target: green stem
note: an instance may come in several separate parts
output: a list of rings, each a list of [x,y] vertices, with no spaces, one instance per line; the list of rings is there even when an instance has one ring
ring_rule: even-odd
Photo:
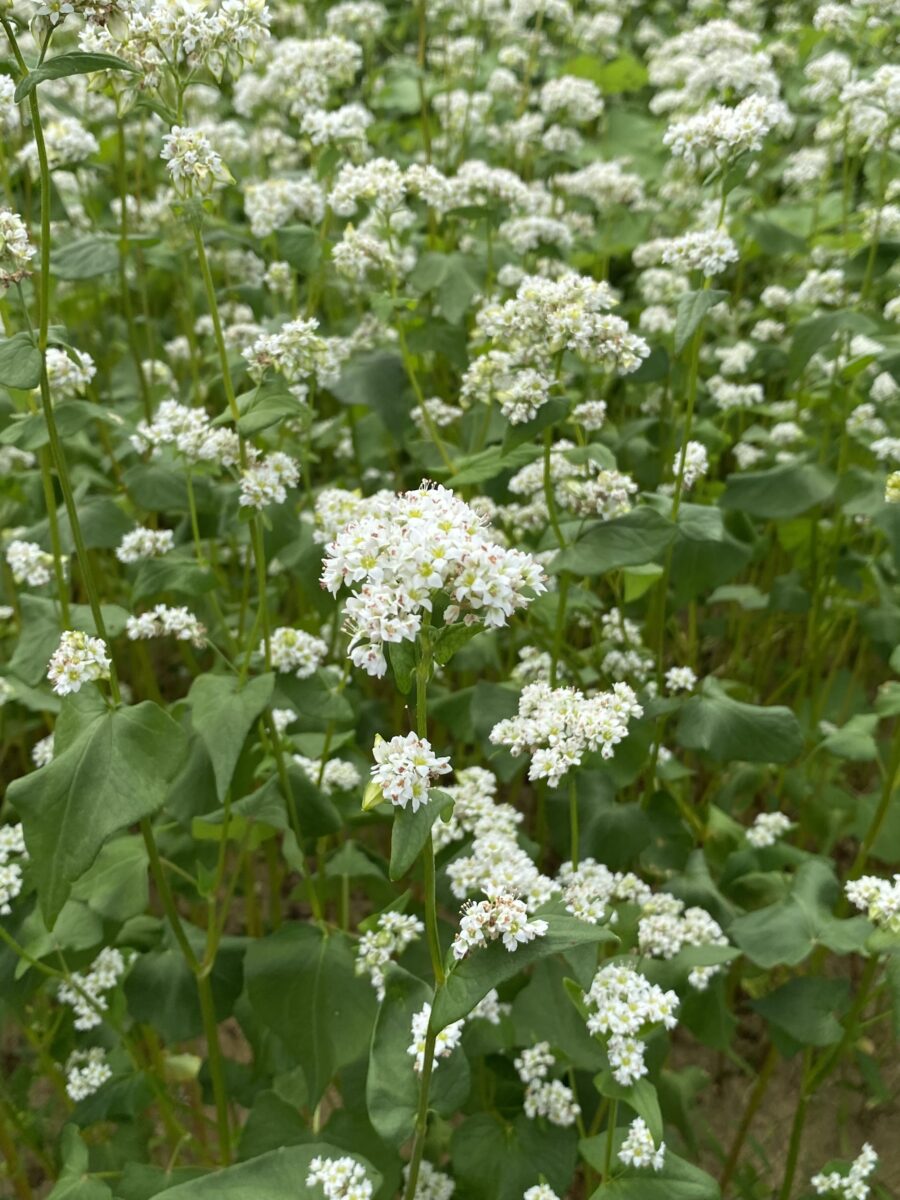
[[[209,973],[196,976],[205,1038],[207,1043],[208,1060],[216,1111],[221,1163],[227,1166],[232,1160],[231,1137],[228,1106],[228,1093],[225,1079],[223,1061],[218,1036],[218,1027],[213,1000]]]
[[[63,629],[69,629],[71,625],[69,598],[69,585],[66,575],[60,537],[56,498],[53,486],[51,457],[46,447],[42,447],[40,454],[41,475],[48,520],[48,524],[52,555],[54,560],[54,571]]]
[[[775,1047],[771,1046],[750,1095],[733,1140],[720,1180],[721,1195],[726,1196],[727,1189],[737,1165],[743,1145],[753,1120],[767,1089],[777,1061],[778,1056]]]
[[[605,1148],[603,1178],[604,1183],[608,1182],[611,1174],[614,1139],[617,1125],[618,1101],[613,1099],[610,1104],[607,1121],[607,1132]]]
[[[568,789],[569,793],[570,839],[570,854],[573,869],[577,869],[579,864],[579,847],[580,843],[577,786],[576,776],[574,772],[570,772]]]
[[[430,1019],[426,1035],[423,1066],[420,1082],[420,1087],[415,1126],[414,1144],[409,1166],[409,1172],[403,1200],[415,1200],[419,1172],[423,1156],[428,1120],[428,1105],[435,1044],[437,1033]]]
[[[900,772],[900,731],[895,731],[889,764],[884,776],[882,791],[878,806],[861,844],[848,876],[850,880],[858,879],[863,872],[870,853],[880,833],[889,810]]]

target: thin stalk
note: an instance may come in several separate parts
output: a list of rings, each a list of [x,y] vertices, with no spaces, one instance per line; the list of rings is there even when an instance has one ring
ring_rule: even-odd
[[[610,1104],[607,1121],[607,1133],[605,1147],[603,1177],[603,1183],[608,1182],[611,1174],[613,1147],[617,1124],[618,1100],[612,1099]]]
[[[569,800],[570,834],[570,854],[573,869],[577,869],[579,864],[579,847],[580,843],[578,802],[576,774],[571,772],[568,786]]]
[[[805,1124],[810,1096],[804,1081],[792,1124],[785,1171],[779,1195],[779,1200],[789,1200],[796,1171]],[[804,1065],[808,1065],[809,1057],[809,1051],[807,1048]]]
[[[46,447],[42,447],[40,454],[41,473],[51,546],[62,627],[66,629],[71,628],[69,597],[69,583],[66,575],[60,537],[56,498],[53,486],[51,457]]]
[[[209,974],[201,974],[196,977],[205,1038],[207,1043],[208,1060],[217,1117],[220,1155],[223,1165],[228,1165],[232,1158],[230,1125],[228,1106],[228,1095],[224,1073],[223,1061],[218,1036],[218,1027],[213,1000]]]
[[[720,1188],[724,1197],[737,1165],[743,1145],[755,1115],[762,1101],[772,1076],[778,1057],[776,1048],[772,1045],[760,1070],[737,1129],[720,1179]]]
[[[894,733],[890,762],[884,773],[882,791],[878,806],[851,867],[848,878],[852,880],[859,878],[862,874],[872,848],[878,837],[888,813],[893,796],[897,786],[900,769],[900,730]]]

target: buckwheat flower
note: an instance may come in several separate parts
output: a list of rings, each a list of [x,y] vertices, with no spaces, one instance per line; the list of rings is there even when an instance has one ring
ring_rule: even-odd
[[[848,898],[855,907],[865,912],[869,920],[875,925],[892,933],[900,933],[900,874],[896,874],[892,882],[875,876],[864,876],[859,879],[850,881],[845,886],[845,891]]]
[[[589,400],[578,404],[572,411],[570,418],[573,422],[582,426],[585,430],[594,431],[601,429],[606,420],[607,410],[606,402],[600,400]]]
[[[665,675],[665,685],[670,692],[689,691],[696,687],[697,677],[691,666],[676,667],[669,668]]]
[[[42,550],[38,543],[13,540],[7,545],[5,555],[7,563],[17,584],[25,583],[34,587],[40,587],[50,582],[54,560],[52,555]]]
[[[414,1057],[416,1073],[420,1075],[425,1064],[425,1038],[428,1032],[428,1023],[431,1019],[431,1004],[426,1004],[413,1016],[411,1031],[413,1040],[405,1052]],[[442,1058],[449,1058],[461,1041],[465,1019],[445,1026],[438,1034],[434,1044],[434,1058],[432,1062],[432,1070],[436,1070]]]
[[[424,406],[433,424],[439,428],[445,428],[463,416],[463,409],[447,403],[437,397],[425,399]],[[423,434],[427,434],[427,423],[421,407],[417,406],[410,414],[416,425]]]
[[[709,468],[708,453],[705,446],[701,442],[690,440],[684,448],[676,452],[673,467],[674,475],[682,474],[683,489],[690,490],[696,482],[707,474]]]
[[[93,1047],[87,1050],[76,1050],[69,1057],[66,1064],[66,1092],[72,1100],[78,1102],[97,1092],[102,1085],[112,1077],[112,1071],[105,1059],[105,1050],[101,1047]]]
[[[885,502],[890,503],[900,503],[900,471],[894,471],[887,477],[885,485]]]
[[[32,761],[37,768],[45,766],[52,761],[54,752],[54,735],[51,733],[38,741],[32,748],[31,753]]]
[[[715,103],[699,113],[671,123],[662,140],[671,150],[674,156],[682,158],[695,167],[724,163],[744,153],[760,150],[767,134],[776,126],[788,133],[794,122],[784,103],[763,95],[746,96],[734,108]]]
[[[261,509],[272,504],[283,504],[287,498],[287,489],[295,487],[299,481],[300,473],[298,463],[284,452],[276,451],[265,456],[260,462],[250,465],[242,472],[239,502],[241,506]]]
[[[296,753],[291,759],[317,787],[324,795],[329,796],[337,792],[352,792],[361,785],[362,777],[355,764],[339,758],[329,759],[323,765],[321,760],[311,759]]]
[[[546,1184],[539,1184],[528,1188],[523,1194],[522,1200],[560,1200],[560,1197]]]
[[[19,282],[28,275],[30,262],[35,253],[35,248],[31,245],[26,227],[21,217],[9,208],[0,208],[0,287],[7,288],[13,284]],[[4,81],[9,77],[3,76]]]
[[[364,932],[360,938],[357,948],[355,970],[357,975],[367,974],[380,1002],[385,998],[385,968],[426,931],[424,925],[417,917],[393,911],[380,914],[377,921],[377,929]]]
[[[225,166],[219,154],[215,151],[206,135],[197,129],[184,126],[173,126],[169,134],[164,137],[161,157],[165,162],[175,192],[182,197],[189,197],[195,194],[208,195],[219,185],[234,182],[232,175]]]
[[[51,391],[58,398],[72,397],[82,394],[96,374],[96,367],[92,358],[88,353],[75,350],[65,351],[51,346],[46,352],[45,359]]]
[[[325,1200],[370,1200],[373,1195],[373,1187],[360,1163],[348,1156],[338,1158],[330,1158],[316,1157],[311,1160],[306,1180],[306,1187],[322,1186]]]
[[[518,897],[510,895],[496,895],[480,902],[470,901],[463,907],[460,925],[452,946],[454,956],[458,961],[467,956],[472,949],[485,947],[493,941],[502,940],[505,949],[511,953],[517,951],[518,947],[546,934],[549,928],[547,922],[541,919],[529,920],[527,906]]]
[[[109,678],[111,662],[105,642],[101,638],[92,637],[81,631],[64,631],[61,636],[59,644],[48,665],[48,678],[56,694],[62,696],[80,691],[83,684]]]
[[[375,765],[370,769],[373,781],[381,791],[384,797],[394,805],[404,809],[411,803],[413,813],[429,801],[428,791],[438,777],[451,771],[450,760],[448,756],[438,757],[433,752],[430,742],[411,731],[406,736],[398,735],[387,741],[377,737],[373,750]]]
[[[690,232],[669,240],[662,252],[661,261],[665,264],[675,266],[683,270],[700,270],[707,278],[721,273],[730,264],[738,260],[738,251],[734,242],[724,230],[710,229]]]
[[[174,548],[174,532],[166,529],[159,530],[143,527],[139,527],[124,535],[116,551],[116,557],[121,563],[129,564],[152,558],[160,557]]]
[[[859,1155],[853,1162],[847,1174],[843,1175],[836,1171],[827,1174],[819,1173],[811,1178],[811,1185],[817,1194],[838,1196],[845,1200],[866,1200],[871,1189],[868,1179],[874,1172],[878,1163],[878,1156],[869,1143],[865,1142]]]
[[[719,924],[702,908],[695,906],[686,908],[682,901],[664,892],[651,896],[644,902],[638,924],[638,944],[642,954],[668,959],[675,957],[684,946],[729,945]],[[712,978],[722,970],[721,964],[693,967],[689,974],[689,985],[698,990],[706,990]]]
[[[21,892],[24,884],[22,866],[29,858],[24,839],[23,827],[20,823],[0,825],[0,915],[10,915],[12,909],[11,904]]]
[[[293,708],[272,708],[272,719],[278,734],[283,734],[291,724],[295,723],[298,718],[297,714]]]
[[[520,696],[518,715],[495,724],[490,734],[491,743],[507,746],[513,754],[531,753],[530,780],[545,778],[554,788],[571,767],[580,765],[584,754],[599,750],[604,758],[613,757],[615,747],[627,736],[629,719],[644,715],[633,690],[626,683],[616,683],[611,691],[587,697],[576,688],[552,688],[542,682],[527,685]]]
[[[420,1164],[413,1200],[451,1200],[455,1190],[455,1183],[449,1176],[439,1171],[424,1159]],[[406,1164],[403,1169],[404,1180],[408,1183],[410,1164]]]
[[[618,1153],[619,1160],[627,1166],[639,1168],[650,1167],[655,1171],[661,1170],[664,1164],[666,1146],[664,1141],[657,1147],[643,1118],[638,1117],[633,1120]]]
[[[467,1021],[482,1019],[495,1026],[499,1026],[503,1017],[511,1013],[511,1004],[500,1002],[497,989],[491,989],[473,1009],[468,1016]]]
[[[330,364],[330,352],[328,343],[316,332],[319,322],[314,318],[307,319],[300,318],[283,324],[277,333],[260,335],[243,354],[249,365],[249,370],[254,379],[261,380],[267,369],[271,368],[284,376],[289,383],[297,383],[314,376],[321,381]]]
[[[126,633],[130,640],[147,640],[167,636],[172,636],[181,641],[191,641],[196,647],[203,647],[206,643],[206,628],[188,608],[183,606],[171,607],[164,604],[158,604],[152,609],[142,614],[129,617],[126,623]]]
[[[71,982],[67,981],[60,984],[57,993],[58,1000],[74,1008],[74,1029],[84,1031],[102,1024],[102,1013],[109,1007],[105,993],[116,987],[126,968],[125,958],[118,949],[106,947],[102,950],[86,974],[71,972]]]
[[[671,1030],[678,1023],[675,1014],[679,1001],[674,992],[665,992],[629,966],[614,963],[603,967],[596,973],[590,989],[583,997],[589,1012],[587,1027],[591,1034],[608,1038],[607,1051],[614,1078],[624,1086],[628,1086],[647,1073],[643,1044],[639,1037],[658,1023]]]
[[[289,627],[277,627],[272,633],[270,641],[272,664],[276,671],[287,673],[293,671],[298,679],[307,678],[314,674],[323,662],[329,649],[323,640],[302,630]],[[264,652],[264,643],[260,643],[259,652]]]
[[[763,848],[771,846],[792,827],[792,821],[783,813],[776,811],[759,813],[756,817],[753,824],[746,832],[746,838],[749,844],[755,848]]]

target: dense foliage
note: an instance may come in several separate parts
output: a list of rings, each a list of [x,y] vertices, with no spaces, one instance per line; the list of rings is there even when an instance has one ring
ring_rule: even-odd
[[[890,1124],[900,1003],[900,852],[900,595],[900,80],[897,0],[783,4],[589,0],[276,0],[0,0],[0,720],[4,790],[0,822],[0,1193],[57,1200],[367,1200],[634,1200],[886,1195],[900,1168]]]

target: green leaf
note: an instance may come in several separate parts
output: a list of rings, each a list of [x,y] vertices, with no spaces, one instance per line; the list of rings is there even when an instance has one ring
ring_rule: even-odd
[[[95,713],[57,753],[48,765],[10,784],[7,794],[22,819],[42,911],[48,927],[52,929],[73,885],[93,863],[107,839],[114,833],[156,812],[162,806],[168,785],[178,769],[186,747],[186,737],[178,725],[159,705],[146,701],[137,705]]]
[[[742,473],[729,476],[719,502],[722,508],[739,510],[752,516],[771,519],[782,519],[794,517],[829,499],[835,490],[837,479],[832,473],[817,465],[808,463],[793,463],[759,471]]]
[[[7,339],[0,339],[0,386],[23,390],[29,390],[37,387],[40,382],[42,355],[27,332],[20,332]]]
[[[317,1104],[337,1070],[366,1054],[377,1002],[368,978],[355,974],[355,958],[350,940],[341,933],[327,934],[312,925],[287,924],[272,935],[253,941],[247,950],[244,967],[248,1000],[257,1019],[279,1037],[303,1069],[307,1080],[311,1108]]]
[[[59,248],[54,250],[51,260],[51,269],[54,276],[62,280],[75,281],[93,278],[116,271],[119,266],[120,255],[117,240],[106,235],[93,234],[75,240]]]
[[[836,757],[855,762],[875,761],[878,757],[878,749],[874,734],[879,721],[878,714],[857,714],[849,719],[842,727],[825,737],[820,747]]]
[[[718,1200],[721,1194],[718,1183],[712,1176],[667,1149],[663,1166],[659,1172],[632,1168],[606,1182],[592,1194],[591,1200]],[[582,1140],[578,1149],[591,1165],[602,1171],[605,1133],[593,1138]]]
[[[655,562],[676,536],[676,526],[650,507],[640,507],[621,517],[592,523],[584,533],[555,557],[549,568],[554,574],[568,571],[578,576],[602,575],[622,567],[641,566]]]
[[[546,920],[549,927],[546,934],[520,946],[513,952],[507,951],[501,941],[495,941],[485,948],[475,949],[449,972],[445,986],[438,993],[434,1009],[435,1020],[440,1028],[465,1017],[488,992],[526,967],[552,954],[563,953],[581,946],[618,940],[614,934],[605,928],[589,925],[571,916],[560,914],[543,914],[540,918]]]
[[[763,1016],[769,1023],[801,1045],[825,1046],[837,1043],[843,1037],[843,1029],[835,1014],[845,1003],[849,989],[847,981],[805,976],[792,979],[760,999],[750,1002],[750,1006]]]
[[[306,225],[298,224],[283,227],[275,231],[279,256],[303,275],[310,275],[319,262],[321,255],[321,243],[317,231]]]
[[[798,323],[795,329],[788,359],[788,374],[791,379],[795,379],[801,374],[812,355],[824,345],[829,342],[836,333],[869,334],[877,328],[871,319],[856,311],[847,309],[811,317]]]
[[[89,1153],[76,1126],[71,1124],[64,1127],[61,1139],[61,1151],[63,1167],[55,1185],[48,1194],[47,1200],[112,1200],[112,1194],[106,1183],[101,1180],[91,1178],[89,1174]]]
[[[864,917],[841,920],[833,916],[832,910],[840,895],[840,888],[830,865],[822,860],[812,860],[798,869],[790,895],[784,901],[736,918],[728,928],[729,938],[757,965],[767,969],[779,964],[793,966],[803,961],[817,945],[823,945],[838,954],[862,951],[872,927]]]
[[[239,679],[232,675],[216,674],[204,674],[195,679],[186,698],[192,709],[193,725],[207,750],[213,765],[219,801],[223,800],[245,741],[253,725],[270,702],[275,682],[275,674],[269,673],[248,680],[241,688]]]
[[[323,1192],[320,1184],[308,1185],[306,1180],[311,1161],[316,1157],[339,1158],[347,1155],[348,1151],[324,1142],[314,1142],[310,1144],[279,1148],[239,1164],[178,1185],[165,1191],[166,1200],[286,1200],[322,1200]],[[376,1194],[381,1184],[381,1176],[366,1158],[351,1152],[350,1156],[363,1166]]]
[[[201,568],[194,559],[180,559],[168,556],[144,560],[138,565],[132,591],[133,601],[141,600],[167,592],[186,597],[197,597],[217,587],[215,575]]]
[[[401,357],[389,350],[354,356],[344,369],[339,379],[328,388],[343,404],[364,406],[376,412],[388,430],[397,430],[407,421],[412,403],[407,373]]]
[[[473,638],[484,631],[484,627],[479,623],[467,624],[463,621],[458,621],[450,625],[446,625],[437,632],[433,640],[433,653],[435,661],[442,666],[450,662],[454,655]]]
[[[626,54],[608,62],[604,58],[592,55],[582,54],[566,62],[563,69],[565,74],[588,79],[597,84],[606,95],[614,95],[630,92],[638,91],[648,83],[648,70],[632,55]]]
[[[456,464],[458,469],[447,482],[455,489],[488,481],[506,471],[514,471],[540,457],[542,452],[539,446],[528,444],[515,446],[508,453],[498,446],[458,459]]]
[[[594,1083],[600,1095],[612,1100],[626,1102],[646,1123],[657,1146],[663,1139],[664,1133],[663,1121],[656,1089],[648,1079],[644,1078],[627,1087],[622,1086],[613,1078],[611,1070],[607,1069],[595,1076]]]
[[[147,852],[142,838],[138,836],[116,838],[103,847],[93,865],[72,888],[72,900],[83,900],[91,910],[104,918],[121,923],[146,911],[149,899]]]
[[[116,70],[138,73],[138,68],[115,55],[101,52],[91,53],[76,51],[71,51],[47,60],[41,65],[29,71],[16,87],[14,99],[17,104],[29,96],[38,85],[46,80],[58,79],[78,74],[92,73],[103,70]]]
[[[677,355],[683,350],[710,309],[728,298],[727,291],[712,289],[703,289],[685,293],[679,297],[676,314],[676,321],[674,335],[674,349]]]
[[[708,691],[691,697],[681,707],[676,733],[677,740],[683,748],[704,751],[717,762],[740,761],[774,763],[791,762],[803,750],[803,738],[798,720],[791,710],[783,706],[764,707],[739,702],[708,685]]]
[[[429,789],[429,803],[420,806],[414,814],[411,809],[395,808],[391,844],[390,877],[393,881],[399,879],[409,871],[424,847],[429,837],[434,823],[446,810],[447,804],[452,808],[454,802],[452,798],[438,789]]]
[[[468,1117],[452,1131],[451,1153],[454,1177],[464,1189],[463,1195],[469,1200],[521,1200],[525,1191],[544,1178],[559,1196],[566,1196],[576,1166],[577,1138],[574,1129],[554,1127],[545,1122],[529,1120],[521,1111],[513,1120],[504,1120],[499,1114],[482,1112]]]

